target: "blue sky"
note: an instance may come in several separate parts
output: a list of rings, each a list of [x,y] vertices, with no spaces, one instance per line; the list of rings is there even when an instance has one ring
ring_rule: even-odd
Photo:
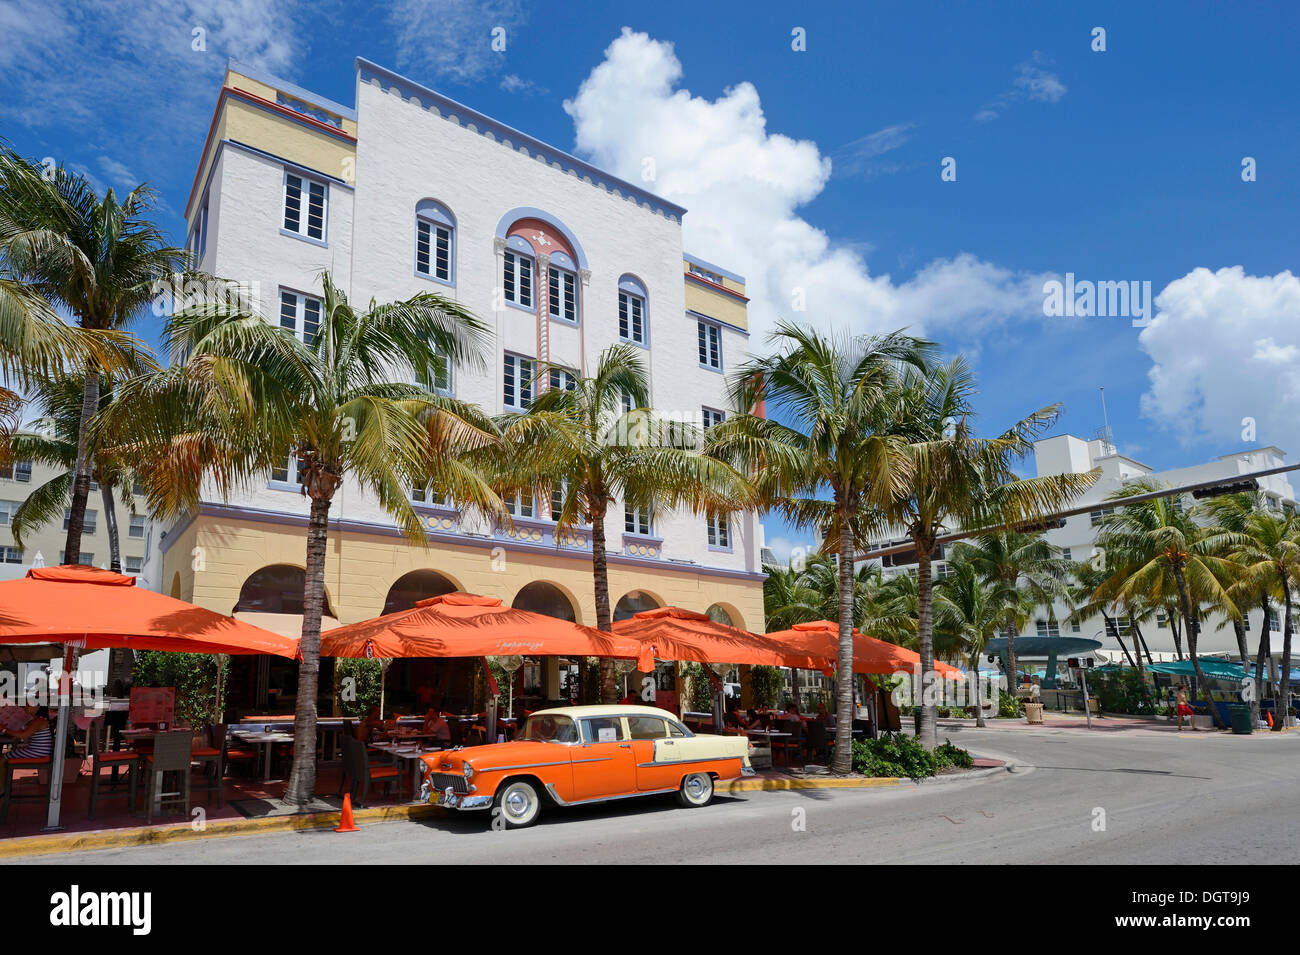
[[[1300,455],[1300,282],[1294,279],[1300,139],[1294,42],[1300,18],[1293,4],[1095,3],[1077,11],[1055,4],[884,4],[819,8],[770,3],[557,4],[432,2],[275,4],[0,0],[0,134],[27,155],[56,158],[117,189],[147,178],[160,192],[160,220],[182,241],[180,218],[229,54],[343,102],[353,102],[353,57],[364,56],[634,180],[648,154],[658,161],[654,190],[687,206],[687,249],[748,276],[759,332],[781,316],[865,332],[905,325],[971,355],[981,380],[980,418],[989,431],[1052,401],[1066,405],[1059,430],[1089,435],[1101,422],[1100,385],[1120,449],[1157,468],[1197,462],[1260,442]],[[1157,303],[1151,328],[1134,328],[1129,317],[1049,318],[1042,314],[1043,282],[1069,272],[1086,280],[1150,282]],[[956,182],[941,181],[943,157],[956,160]],[[1255,159],[1256,180],[1242,181],[1243,157]],[[506,50],[490,48],[495,27],[505,28]],[[791,311],[795,288],[805,292],[807,312]],[[805,30],[806,50],[791,49],[794,28]],[[1105,29],[1105,52],[1093,51],[1095,26]],[[1256,440],[1242,439],[1246,418],[1256,421]]]

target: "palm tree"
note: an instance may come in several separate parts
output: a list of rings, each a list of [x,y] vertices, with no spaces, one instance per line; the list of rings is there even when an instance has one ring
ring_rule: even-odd
[[[1300,582],[1300,520],[1294,513],[1280,512],[1258,506],[1248,514],[1242,532],[1227,531],[1219,535],[1223,544],[1230,548],[1230,558],[1239,568],[1240,591],[1249,595],[1260,593],[1280,595],[1283,608],[1283,647],[1278,697],[1279,719],[1275,720],[1274,730],[1280,730],[1290,723],[1290,666],[1293,630],[1293,586]],[[1264,625],[1268,626],[1266,607]],[[1210,545],[1216,542],[1212,535]]]
[[[999,530],[956,544],[953,549],[954,560],[969,561],[984,581],[1007,592],[1008,599],[1003,599],[1005,619],[1003,625],[1007,638],[1007,676],[1014,686],[1017,676],[1014,642],[1016,633],[1027,620],[1028,614],[1019,612],[1023,608],[1030,610],[1045,606],[1050,616],[1055,601],[1067,595],[1066,579],[1070,568],[1060,550],[1047,541],[1044,532]],[[1008,598],[1015,593],[1024,594],[1025,600]]]
[[[575,528],[590,526],[597,630],[610,632],[612,623],[608,576],[606,523],[609,510],[618,500],[646,515],[682,508],[719,515],[751,507],[754,494],[745,476],[726,463],[695,450],[699,437],[687,426],[661,440],[667,430],[650,412],[650,388],[640,348],[622,343],[603,350],[592,377],[568,379],[569,387],[550,387],[540,393],[525,412],[505,415],[498,419],[506,453],[497,456],[496,483],[502,493],[532,495],[535,500],[550,501],[557,542]],[[616,702],[615,671],[610,660],[601,659],[601,700]],[[543,367],[537,380],[549,381],[550,369]]]
[[[1209,603],[1227,608],[1229,613],[1239,615],[1224,583],[1237,573],[1230,560],[1215,555],[1222,542],[1196,522],[1176,497],[1160,497],[1125,505],[1101,518],[1097,543],[1104,549],[1109,576],[1094,595],[1098,599],[1125,602],[1132,600],[1164,601],[1174,594],[1186,629],[1188,650],[1199,686],[1209,693],[1197,652],[1202,604]],[[1144,479],[1127,483],[1106,497],[1110,500],[1159,491],[1163,487],[1153,480]],[[1210,713],[1216,725],[1222,725],[1216,706],[1210,705]]]
[[[836,619],[839,623],[836,745],[831,770],[838,775],[850,773],[853,688],[854,564],[859,542],[865,543],[871,504],[897,492],[904,475],[891,467],[912,434],[888,430],[908,423],[891,412],[902,391],[905,367],[922,368],[927,364],[932,344],[897,332],[886,336],[825,337],[809,328],[782,321],[771,338],[777,353],[745,364],[732,384],[732,402],[736,408],[751,409],[763,402],[794,420],[795,427],[752,414],[739,414],[711,429],[710,452],[752,470],[765,505],[783,512],[794,525],[824,531],[824,552],[836,553],[839,579]]]
[[[481,362],[486,325],[472,313],[443,297],[426,292],[400,302],[355,308],[326,271],[322,276],[322,313],[318,332],[306,340],[237,305],[200,306],[177,313],[167,323],[165,339],[177,360],[167,371],[127,381],[111,415],[96,421],[96,427],[123,428],[137,437],[128,451],[159,462],[142,480],[147,500],[163,516],[195,510],[205,478],[222,494],[263,483],[270,468],[296,465],[298,482],[311,503],[306,542],[304,605],[293,764],[285,800],[303,806],[313,797],[320,633],[328,520],[332,499],[348,477],[370,492],[413,542],[427,543],[419,516],[410,503],[411,488],[430,481],[436,494],[446,493],[459,503],[499,513],[502,506],[482,476],[462,458],[464,454],[495,442],[492,423],[472,405],[436,395],[431,388],[444,361]]]
[[[921,658],[923,700],[918,707],[917,735],[928,749],[936,746],[936,706],[932,693],[935,654],[932,606],[932,564],[937,548],[937,539],[946,529],[996,527],[1009,530],[1042,521],[1047,513],[1064,505],[1095,482],[1098,472],[1020,478],[1012,468],[1033,450],[1033,441],[1057,420],[1059,405],[1042,408],[993,438],[977,438],[972,431],[972,401],[976,384],[964,360],[959,358],[912,379],[897,412],[917,436],[885,467],[902,478],[892,484],[895,493],[880,508],[880,522],[903,529],[914,548],[918,579],[918,648]]]
[[[977,727],[985,727],[985,722],[979,692],[979,661],[988,641],[996,636],[1006,619],[1005,603],[1015,601],[1018,596],[1016,591],[997,584],[989,584],[979,566],[973,561],[959,559],[950,564],[950,574],[936,585],[934,614],[936,633],[943,633],[958,643],[967,656],[969,667],[967,679],[974,682]]]
[[[1153,609],[1138,610],[1138,600],[1132,599],[1127,607],[1120,606],[1116,601],[1107,599],[1096,599],[1095,595],[1110,574],[1098,563],[1091,561],[1074,562],[1071,570],[1072,584],[1068,588],[1068,597],[1071,607],[1070,620],[1081,623],[1098,615],[1102,617],[1106,633],[1114,635],[1129,663],[1137,668],[1140,673],[1144,671],[1138,624],[1139,617],[1153,614]],[[1127,616],[1134,639],[1134,649],[1131,654],[1122,637],[1120,623],[1121,615]]]
[[[17,458],[45,464],[58,472],[49,480],[31,491],[11,517],[11,530],[20,548],[23,537],[38,528],[62,517],[70,501],[77,455],[81,405],[84,381],[78,378],[64,377],[56,379],[36,379],[33,384],[33,399],[44,415],[32,422],[30,432],[16,435],[11,442],[12,454]],[[101,494],[110,548],[110,569],[120,573],[122,569],[116,502],[117,491],[122,488],[125,500],[132,502],[133,469],[109,453],[109,449],[96,440],[90,449],[91,475]],[[100,387],[100,410],[106,408],[112,398],[112,389],[106,378]]]
[[[0,254],[11,277],[55,307],[68,311],[82,330],[102,332],[125,329],[156,299],[160,282],[187,269],[188,257],[184,250],[169,246],[161,232],[147,219],[155,194],[147,184],[136,187],[120,203],[110,188],[101,200],[85,177],[60,166],[48,174],[9,151],[0,152]],[[85,439],[88,424],[98,407],[102,368],[86,368],[65,555],[67,562],[78,563],[86,507],[91,485],[91,450]]]

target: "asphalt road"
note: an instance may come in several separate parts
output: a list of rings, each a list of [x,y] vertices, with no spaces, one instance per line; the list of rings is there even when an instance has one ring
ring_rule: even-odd
[[[491,831],[486,813],[465,813],[423,821],[370,824],[354,835],[323,831],[245,836],[33,859],[42,863],[239,864],[526,863],[934,863],[1293,863],[1300,859],[1300,833],[1294,808],[1300,775],[1300,733],[1239,736],[1128,731],[1108,733],[1049,728],[942,728],[942,733],[974,752],[1015,760],[1019,771],[982,779],[914,785],[894,789],[750,793],[719,798],[705,809],[683,810],[661,797],[550,812],[536,828],[511,832]]]

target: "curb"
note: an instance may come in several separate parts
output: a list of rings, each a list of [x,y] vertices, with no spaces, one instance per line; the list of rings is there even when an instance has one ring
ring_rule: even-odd
[[[59,833],[0,840],[0,860],[71,852],[161,844],[212,838],[219,838],[260,833],[331,829],[339,824],[340,812],[334,811],[250,819],[225,819],[207,823],[205,829],[199,830],[187,823],[157,827],[146,827],[74,833]],[[354,818],[358,823],[367,822],[375,823],[426,818],[441,812],[437,807],[420,804],[354,809]]]
[[[823,778],[817,777],[780,779],[766,778],[760,779],[743,777],[717,786],[716,793],[829,789],[862,789],[891,787],[900,785],[908,780],[892,777],[863,777],[859,778],[827,777]]]

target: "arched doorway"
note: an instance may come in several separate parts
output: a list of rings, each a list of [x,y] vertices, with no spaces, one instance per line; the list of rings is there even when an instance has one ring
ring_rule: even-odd
[[[637,613],[658,608],[662,604],[657,598],[645,591],[631,591],[620,598],[615,606],[612,619],[618,621],[631,618]]]
[[[413,608],[419,600],[456,591],[460,589],[450,578],[439,572],[427,569],[409,572],[401,577],[390,587],[382,611],[383,615]]]
[[[285,564],[266,566],[255,572],[246,579],[241,589],[239,599],[231,613],[250,612],[302,615],[304,608],[305,571],[301,567]],[[335,616],[326,592],[322,614],[331,617]]]
[[[573,622],[577,621],[576,611],[567,595],[556,585],[543,581],[536,581],[526,585],[517,594],[512,603],[513,608],[522,609]]]

